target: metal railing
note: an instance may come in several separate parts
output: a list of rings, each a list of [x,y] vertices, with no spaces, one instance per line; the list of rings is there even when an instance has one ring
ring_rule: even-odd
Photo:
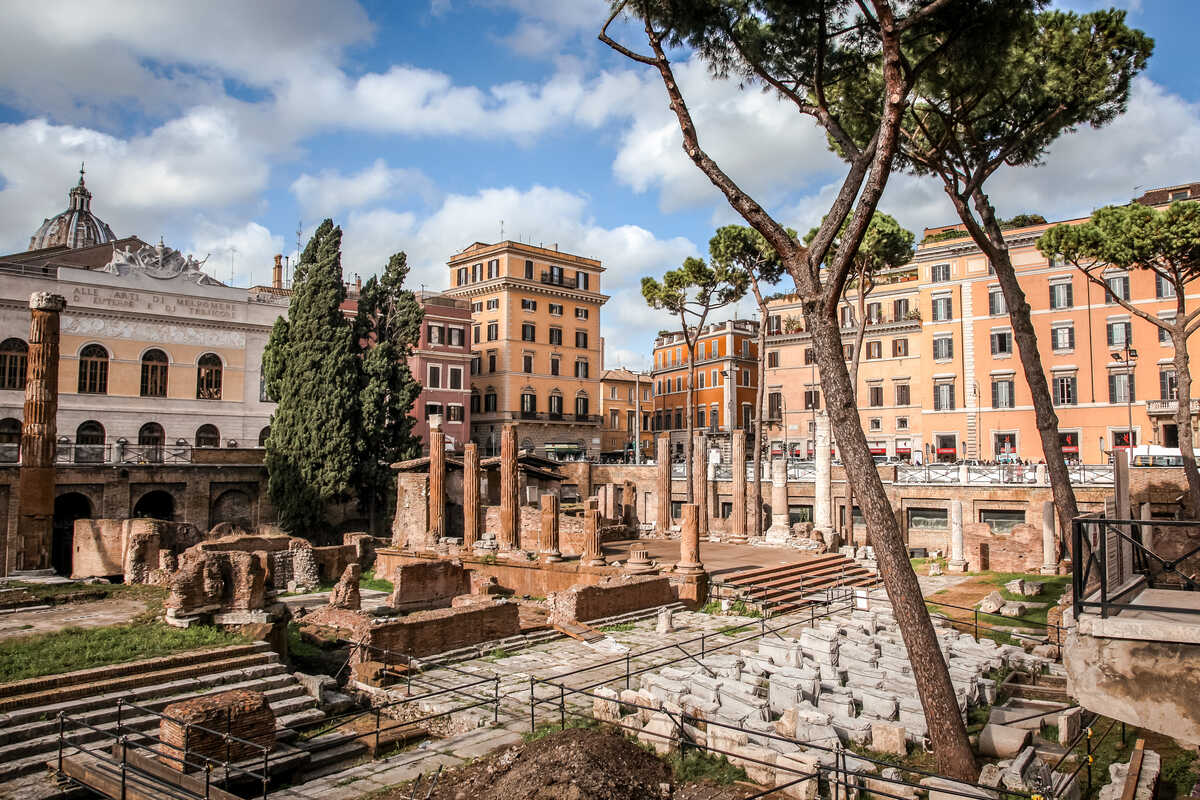
[[[1200,522],[1173,520],[1131,520],[1107,519],[1100,515],[1076,517],[1072,522],[1072,587],[1075,618],[1089,609],[1097,609],[1102,619],[1125,610],[1191,614],[1200,616],[1200,608],[1185,605],[1169,606],[1141,603],[1129,599],[1135,591],[1146,588],[1173,591],[1200,591],[1200,581],[1195,576],[1200,564]],[[1170,537],[1174,552],[1170,557],[1154,550],[1155,540],[1160,534],[1165,538]]]

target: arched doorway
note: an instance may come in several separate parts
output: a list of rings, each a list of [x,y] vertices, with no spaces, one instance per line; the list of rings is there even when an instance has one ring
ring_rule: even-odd
[[[92,515],[91,501],[83,494],[76,492],[69,492],[55,498],[52,533],[51,559],[54,570],[61,575],[68,576],[72,573],[73,559],[73,544],[74,522],[79,519],[90,519]]]
[[[105,459],[105,431],[102,425],[96,421],[86,421],[77,428],[76,433],[75,462],[80,463],[103,463]]]
[[[140,427],[138,438],[138,444],[142,452],[142,460],[156,463],[162,461],[163,448],[165,443],[165,434],[162,426],[155,422],[149,422]]]
[[[173,521],[175,500],[169,492],[161,490],[153,490],[142,496],[135,505],[133,511],[133,516],[139,518],[153,518],[168,521]]]
[[[244,491],[237,489],[229,489],[221,494],[214,503],[210,515],[210,525],[214,526],[218,524],[227,522],[248,531],[253,530],[253,506],[250,496]]]

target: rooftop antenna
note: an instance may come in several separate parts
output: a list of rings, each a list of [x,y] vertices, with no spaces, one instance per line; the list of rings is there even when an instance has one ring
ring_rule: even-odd
[[[504,222],[502,218],[500,221],[500,241],[504,241]]]
[[[236,246],[230,246],[230,276],[229,281],[231,286],[233,284],[234,274],[234,266],[235,258],[237,251]]]

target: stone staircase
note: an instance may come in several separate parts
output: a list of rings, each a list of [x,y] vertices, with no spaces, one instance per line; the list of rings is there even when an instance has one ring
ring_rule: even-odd
[[[143,708],[124,707],[120,712],[121,730],[157,735],[160,718],[149,712],[159,712],[173,702],[213,692],[244,688],[264,693],[275,715],[278,741],[294,739],[299,729],[319,723],[326,717],[266,642],[183,653],[171,656],[0,685],[0,784],[43,770],[58,749],[58,712],[90,727],[67,725],[72,743],[108,745],[117,728],[119,699]]]
[[[845,556],[830,553],[792,564],[750,570],[723,577],[722,582],[733,588],[743,600],[756,604],[767,603],[771,614],[788,613],[825,599],[826,590],[841,587],[870,588],[881,584],[876,572]]]

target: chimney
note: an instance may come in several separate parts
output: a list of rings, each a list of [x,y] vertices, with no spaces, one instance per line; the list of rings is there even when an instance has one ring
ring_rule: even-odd
[[[283,289],[283,278],[282,255],[277,253],[274,257],[274,263],[272,275],[272,286],[277,289]]]
[[[361,294],[362,286],[362,281],[360,275],[356,273],[355,276],[355,294]]]

